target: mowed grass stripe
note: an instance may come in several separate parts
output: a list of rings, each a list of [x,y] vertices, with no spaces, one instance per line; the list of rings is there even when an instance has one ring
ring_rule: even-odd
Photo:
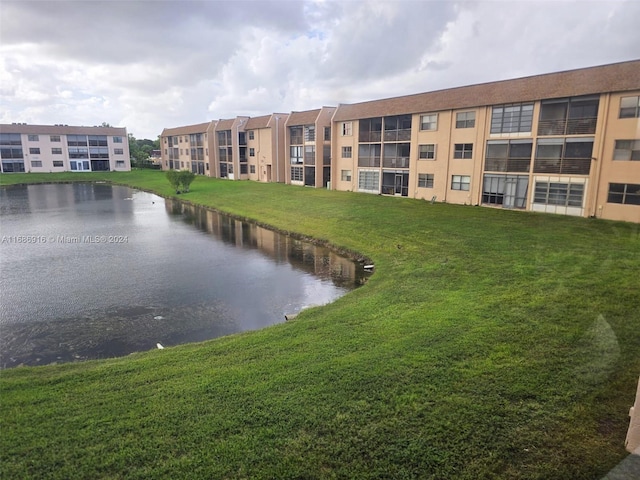
[[[376,271],[367,284],[328,306],[306,310],[293,321],[258,331],[110,360],[3,371],[0,376],[1,478],[268,478],[599,479],[625,455],[623,444],[640,365],[640,228],[634,224],[482,208],[252,182],[234,182],[198,177],[183,199],[328,242],[341,249],[361,254],[376,264]],[[161,172],[135,170],[127,173],[1,175],[0,184],[88,180],[120,183],[171,196],[171,188]]]

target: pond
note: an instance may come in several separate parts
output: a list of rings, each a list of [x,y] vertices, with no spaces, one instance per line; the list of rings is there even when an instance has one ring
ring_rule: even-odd
[[[122,356],[133,352],[203,340],[275,324],[306,307],[329,303],[365,282],[367,274],[362,265],[324,248],[202,208],[121,186],[79,183],[5,187],[0,189],[0,363],[1,368]]]

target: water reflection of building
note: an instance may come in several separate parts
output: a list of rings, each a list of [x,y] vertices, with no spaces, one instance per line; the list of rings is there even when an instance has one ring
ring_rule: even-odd
[[[173,199],[164,199],[167,212],[173,215],[182,215],[186,221],[204,232],[211,234],[223,242],[236,247],[259,250],[278,263],[286,262],[297,268],[323,279],[330,280],[337,286],[352,286],[364,283],[367,275],[361,265],[354,261],[340,255],[326,247],[320,246],[273,231],[255,224],[243,221],[206,208],[184,203]]]

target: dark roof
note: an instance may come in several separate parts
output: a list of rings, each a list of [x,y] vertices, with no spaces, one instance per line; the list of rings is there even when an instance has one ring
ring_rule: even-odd
[[[266,116],[254,117],[250,118],[247,122],[245,128],[247,130],[253,129],[264,128],[268,127],[269,121],[272,115],[264,115]]]
[[[322,109],[315,109],[311,110],[299,112],[291,112],[286,124],[290,126],[301,125],[310,125],[315,123]]]
[[[351,104],[340,104],[332,120],[337,121],[393,115],[434,112],[444,110],[469,108],[510,103],[533,101],[545,99],[615,92],[621,92],[640,89],[640,60],[626,62],[533,76],[441,90],[430,92]]]
[[[164,129],[163,130],[161,135],[165,136],[186,135],[206,132],[212,122],[198,124]]]

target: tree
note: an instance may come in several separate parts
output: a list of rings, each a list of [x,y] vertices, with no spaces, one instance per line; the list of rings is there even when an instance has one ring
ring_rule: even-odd
[[[190,185],[195,178],[195,174],[188,170],[169,170],[166,174],[167,179],[176,192],[176,194],[185,193],[189,192]]]
[[[183,170],[178,172],[178,176],[183,192],[188,193],[190,185],[195,178],[195,174],[188,170]]]
[[[167,171],[166,176],[171,186],[175,189],[177,195],[178,194],[180,193],[180,172],[179,172],[175,170],[171,170]]]

